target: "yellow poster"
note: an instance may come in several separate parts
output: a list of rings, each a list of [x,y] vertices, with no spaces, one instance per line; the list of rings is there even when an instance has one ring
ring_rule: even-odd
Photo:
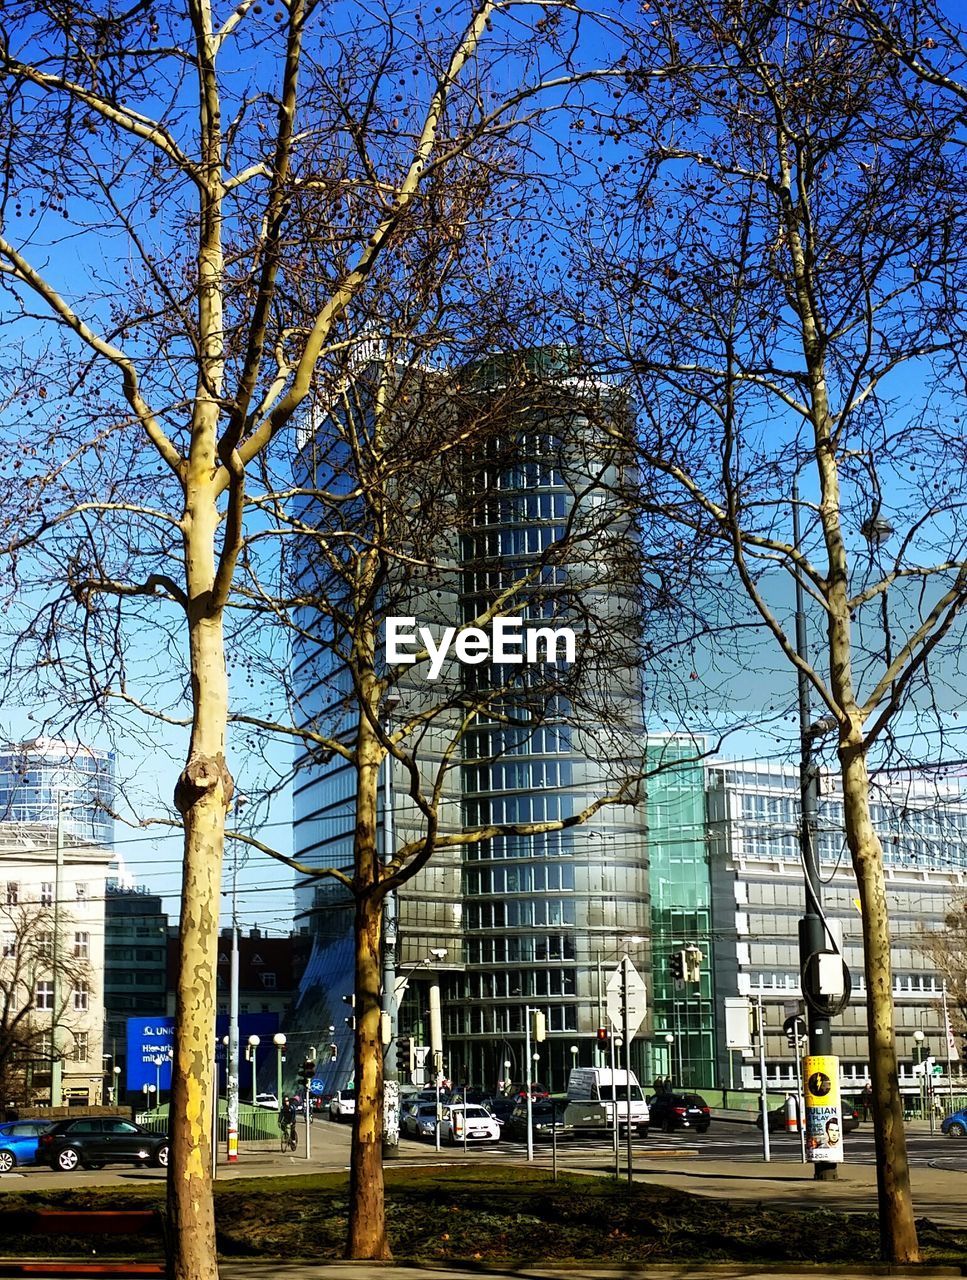
[[[840,1107],[838,1058],[832,1055],[806,1056],[803,1063],[806,1118],[807,1157],[811,1162],[836,1163],[843,1161],[842,1125]]]

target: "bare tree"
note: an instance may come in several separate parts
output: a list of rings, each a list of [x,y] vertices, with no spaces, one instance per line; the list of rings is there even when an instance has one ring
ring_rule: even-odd
[[[870,819],[869,772],[905,731],[909,753],[941,751],[949,721],[943,704],[946,679],[959,663],[967,588],[962,379],[958,371],[964,267],[964,174],[956,139],[958,106],[943,90],[907,75],[844,6],[703,1],[652,5],[632,39],[631,77],[665,57],[677,66],[663,81],[644,80],[640,106],[601,124],[608,147],[621,147],[624,162],[612,169],[612,198],[589,235],[583,277],[591,282],[586,316],[606,315],[606,323],[584,326],[600,366],[627,370],[637,384],[646,506],[705,540],[731,587],[751,600],[765,635],[804,679],[820,712],[806,734],[810,751],[833,731],[844,796],[844,822],[862,909],[883,1257],[901,1263],[919,1258],[897,1078],[889,930],[881,845]],[[815,660],[803,654],[793,627],[795,586],[803,590]],[[795,540],[791,526],[793,480],[800,478],[802,537]]]
[[[53,908],[36,903],[0,903],[0,1099],[5,1105],[12,1101],[22,1106],[33,1100],[42,1080],[49,1089],[54,1054],[64,1052],[63,1036],[58,1042],[53,1033],[54,1026],[68,1028],[78,1023],[78,1015],[72,1011],[76,988],[90,977],[90,967],[86,959],[72,955],[62,947],[55,952],[55,922]],[[62,914],[58,928],[65,927]]]
[[[109,725],[147,712],[191,734],[174,801],[185,833],[168,1194],[177,1280],[215,1280],[210,1154],[211,1034],[224,825],[235,785],[228,765],[226,619],[251,517],[258,523],[261,468],[333,355],[358,337],[351,313],[381,261],[395,259],[405,283],[407,247],[442,215],[438,232],[459,243],[461,219],[506,221],[520,208],[527,102],[544,86],[560,101],[576,78],[562,49],[572,48],[573,22],[564,10],[482,4],[435,14],[324,8],[312,0],[215,6],[208,0],[181,0],[105,13],[99,5],[6,4],[0,44],[4,154],[0,278],[6,291],[9,384],[21,389],[19,422],[10,421],[0,474],[3,545],[12,593],[5,623],[21,632],[12,675],[59,674],[67,719],[98,715]],[[488,138],[504,146],[497,201],[485,210],[423,195],[457,189],[473,165],[492,161]],[[482,273],[498,272],[498,243],[480,259]],[[318,216],[309,241],[299,211],[310,203]],[[360,740],[364,773],[379,766]],[[493,48],[486,67],[477,65],[479,51]]]

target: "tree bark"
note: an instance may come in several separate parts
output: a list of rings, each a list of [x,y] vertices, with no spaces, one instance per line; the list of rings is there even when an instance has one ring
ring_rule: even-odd
[[[383,1060],[381,1038],[381,988],[382,899],[374,893],[378,883],[379,866],[376,844],[376,824],[380,753],[369,723],[361,716],[357,761],[358,787],[355,839],[356,891],[355,932],[355,1068],[356,1104],[353,1126],[347,1258],[387,1260],[392,1256],[386,1234],[382,1156],[383,1100]]]
[[[874,1100],[874,1126],[881,1249],[882,1257],[896,1263],[916,1263],[921,1260],[911,1194],[902,1105],[896,1065],[896,1046],[892,996],[892,973],[889,920],[881,846],[870,817],[868,772],[864,745],[860,739],[840,746],[845,830],[856,874],[862,914],[870,1068]]]
[[[225,818],[234,787],[225,760],[228,696],[221,608],[213,606],[211,591],[214,580],[214,539],[218,524],[217,506],[210,485],[190,485],[185,522],[186,577],[189,584],[189,637],[193,722],[187,763],[176,785],[175,802],[185,826],[179,960],[170,1118],[171,1145],[167,1194],[171,1245],[170,1274],[174,1280],[217,1280],[216,1246],[212,1185],[212,1103],[220,876],[224,846]]]

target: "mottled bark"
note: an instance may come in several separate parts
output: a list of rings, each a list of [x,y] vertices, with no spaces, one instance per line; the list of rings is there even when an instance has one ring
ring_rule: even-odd
[[[382,1155],[383,1100],[383,1060],[380,1034],[381,984],[382,900],[375,895],[379,872],[376,842],[378,785],[381,753],[368,723],[362,721],[357,749],[358,781],[355,836],[356,896],[355,931],[355,1057],[356,1109],[353,1122],[349,1218],[347,1257],[358,1259],[389,1259],[391,1255],[386,1233]]]
[[[897,1068],[889,921],[881,845],[870,818],[869,783],[865,752],[860,744],[849,743],[840,747],[846,834],[857,878],[862,917],[870,1069],[874,1100],[874,1127],[881,1249],[882,1257],[901,1264],[921,1261],[910,1186],[909,1169]]]

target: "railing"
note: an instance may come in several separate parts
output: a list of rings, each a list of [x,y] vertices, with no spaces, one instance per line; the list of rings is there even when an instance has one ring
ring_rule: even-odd
[[[278,1112],[267,1108],[254,1108],[250,1105],[240,1104],[239,1109],[238,1136],[241,1141],[277,1141],[279,1136]],[[136,1115],[136,1122],[150,1132],[164,1133],[169,1131],[169,1111],[166,1105]],[[224,1100],[219,1100],[219,1108],[217,1141],[226,1143],[228,1126]]]

